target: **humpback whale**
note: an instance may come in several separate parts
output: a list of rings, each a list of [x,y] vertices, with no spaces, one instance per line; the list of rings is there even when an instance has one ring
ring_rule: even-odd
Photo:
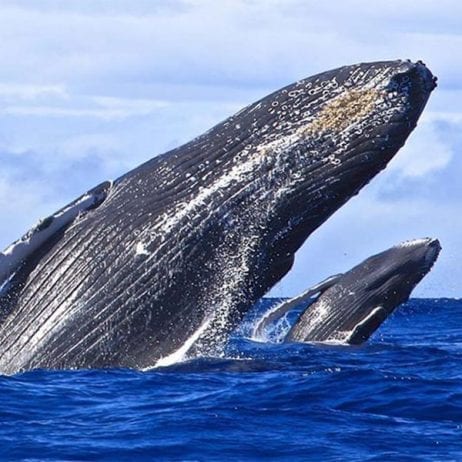
[[[37,225],[0,256],[0,274],[3,281],[0,296],[0,373],[9,374],[36,368],[80,368],[111,367],[146,368],[173,361],[193,348],[201,354],[219,352],[231,330],[253,304],[291,269],[295,253],[308,236],[385,167],[412,131],[437,81],[422,62],[386,61],[347,66],[306,78],[275,92],[244,109],[188,143],[152,159],[114,181],[103,183]]]
[[[368,258],[347,272],[333,276],[307,290],[299,296],[282,303],[264,315],[257,323],[254,329],[254,336],[261,338],[268,325],[288,312],[302,304],[306,305],[307,301],[316,294],[320,294],[314,303],[307,306],[287,334],[285,341],[300,342],[337,342],[353,344],[360,344],[366,341],[392,312],[401,304],[408,300],[412,291],[432,268],[439,255],[441,248],[439,240],[427,238],[408,241]]]

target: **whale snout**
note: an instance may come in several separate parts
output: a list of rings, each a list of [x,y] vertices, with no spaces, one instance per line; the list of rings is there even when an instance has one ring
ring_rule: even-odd
[[[437,239],[429,238],[429,241],[428,246],[431,248],[435,248],[439,250],[441,250],[441,245],[439,240]]]
[[[430,239],[427,245],[427,252],[425,260],[429,266],[433,266],[433,265],[438,257],[442,249],[441,242],[437,239]]]
[[[412,72],[416,74],[416,78],[421,81],[420,82],[424,90],[429,93],[435,89],[437,85],[437,77],[433,75],[426,65],[421,61],[417,61],[413,66]]]
[[[411,81],[420,86],[423,91],[429,93],[435,89],[437,85],[437,78],[422,61],[413,62],[409,61],[398,61],[396,72],[393,78],[396,81],[403,80],[407,82]]]
[[[312,135],[328,135],[336,156],[343,160],[359,155],[370,161],[381,163],[382,168],[403,144],[417,122],[431,93],[436,86],[436,78],[422,61],[416,62],[397,60],[383,62],[365,63],[349,67],[347,71],[339,72],[335,77],[340,89],[339,94],[332,92],[332,98],[322,105],[316,115],[316,120],[305,130]]]
[[[403,266],[407,261],[412,262],[422,268],[425,273],[429,271],[433,266],[439,255],[442,249],[439,239],[427,237],[428,238],[417,239],[405,242],[397,246],[399,254],[398,260],[403,262]]]
[[[407,248],[424,249],[433,248],[437,249],[441,249],[441,245],[439,240],[435,238],[428,237],[424,238],[406,241],[402,243],[397,246],[399,248]]]
[[[389,87],[398,89],[401,95],[407,97],[409,109],[407,118],[411,121],[412,126],[414,126],[426,103],[430,94],[437,87],[437,78],[421,60],[415,63],[407,62],[398,67],[397,71],[390,80]]]

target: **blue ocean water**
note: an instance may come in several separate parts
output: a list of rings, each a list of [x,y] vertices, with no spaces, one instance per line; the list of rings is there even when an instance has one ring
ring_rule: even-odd
[[[381,328],[367,345],[358,347],[255,343],[245,338],[247,323],[234,337],[229,348],[229,358],[196,360],[147,372],[123,370],[78,371],[35,371],[11,377],[0,377],[0,461],[127,461],[150,460],[198,461],[206,460],[377,461],[462,461],[462,301],[443,299],[415,299],[403,306]],[[258,308],[264,310],[275,301],[265,300]]]

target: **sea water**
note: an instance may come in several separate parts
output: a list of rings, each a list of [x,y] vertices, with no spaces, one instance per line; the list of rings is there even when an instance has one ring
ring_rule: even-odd
[[[359,347],[335,345],[312,345],[254,342],[247,337],[251,329],[252,315],[235,334],[224,358],[203,358],[145,372],[118,369],[85,371],[34,371],[10,377],[0,377],[0,460],[9,461],[203,461],[250,461],[255,460],[322,461],[462,461],[462,301],[447,299],[415,299],[400,308],[379,330],[367,344]],[[275,300],[265,299],[256,309],[261,312],[274,304]]]

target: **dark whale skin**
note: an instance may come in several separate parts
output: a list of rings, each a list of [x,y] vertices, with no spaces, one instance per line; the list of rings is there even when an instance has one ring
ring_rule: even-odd
[[[105,200],[83,212],[49,239],[45,251],[31,252],[14,276],[19,282],[3,295],[4,313],[0,328],[0,372],[7,374],[37,368],[152,367],[160,360],[195,343],[195,354],[217,354],[229,331],[246,311],[291,269],[295,252],[309,235],[385,167],[412,132],[436,81],[424,64],[405,61],[389,61],[346,66],[296,82],[251,105],[185,145],[158,156],[116,180],[105,193]]]
[[[427,238],[407,242],[370,257],[344,274],[311,305],[303,312],[287,335],[286,340],[294,342],[343,342],[356,345],[364,343],[393,312],[400,305],[408,300],[413,290],[432,268],[439,255],[441,248],[439,240]]]

